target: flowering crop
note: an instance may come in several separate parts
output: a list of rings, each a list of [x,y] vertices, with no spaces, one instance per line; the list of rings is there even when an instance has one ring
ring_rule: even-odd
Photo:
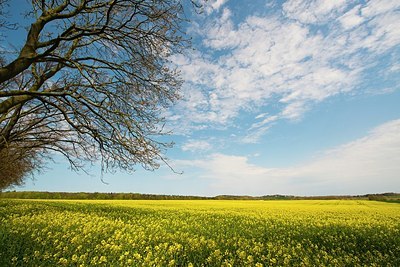
[[[108,201],[80,201],[8,200],[2,199],[0,203],[0,266],[205,266],[400,266],[400,205],[370,201],[331,200],[275,201],[170,200]]]

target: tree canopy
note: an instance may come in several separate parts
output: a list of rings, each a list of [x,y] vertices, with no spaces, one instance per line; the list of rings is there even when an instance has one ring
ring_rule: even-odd
[[[8,158],[12,161],[28,164],[25,174],[35,169],[41,164],[43,157],[56,152],[66,157],[74,169],[82,169],[86,162],[101,161],[104,172],[120,168],[131,172],[138,163],[146,169],[155,170],[164,159],[162,152],[172,144],[160,141],[157,137],[166,133],[163,129],[164,119],[161,111],[178,99],[181,82],[179,74],[171,65],[168,58],[171,54],[180,53],[188,44],[181,29],[184,21],[182,2],[173,0],[31,0],[32,8],[28,15],[30,20],[24,44],[14,52],[7,36],[3,36],[0,63],[0,154],[16,155],[16,159]],[[1,29],[21,28],[25,25],[9,25],[5,14],[2,10],[0,24]],[[6,180],[7,173],[0,168],[0,179]],[[0,0],[0,6],[3,11],[8,2]],[[20,177],[10,181],[8,185],[21,181]]]

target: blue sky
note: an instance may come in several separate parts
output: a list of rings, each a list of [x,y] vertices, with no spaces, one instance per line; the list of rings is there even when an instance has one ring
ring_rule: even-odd
[[[153,172],[142,171],[139,166],[134,174],[119,173],[103,175],[107,184],[101,182],[99,169],[94,165],[89,175],[72,173],[63,158],[56,158],[56,163],[48,163],[48,170],[16,190],[112,192],[129,192],[210,196],[220,194],[255,195],[278,194],[309,195],[358,194],[400,191],[400,2],[396,0],[346,1],[318,1],[308,0],[278,1],[258,1],[210,0],[205,5],[203,13],[187,13],[191,21],[185,30],[193,39],[193,49],[181,55],[175,55],[170,59],[180,70],[185,82],[182,89],[182,100],[164,113],[168,129],[174,133],[167,139],[175,142],[175,146],[166,153],[172,167],[181,174],[175,174],[165,166]]]

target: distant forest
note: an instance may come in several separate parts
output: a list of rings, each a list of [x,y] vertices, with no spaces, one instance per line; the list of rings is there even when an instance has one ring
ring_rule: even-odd
[[[0,198],[27,199],[56,199],[107,200],[199,200],[203,199],[216,200],[303,200],[328,200],[341,199],[370,200],[392,202],[400,203],[400,193],[394,193],[372,194],[358,195],[347,195],[325,196],[302,196],[280,195],[251,196],[221,195],[213,197],[190,196],[178,195],[165,195],[151,194],[129,193],[101,193],[97,192],[93,193],[81,192],[51,192],[29,191],[7,191],[5,192],[0,192]]]

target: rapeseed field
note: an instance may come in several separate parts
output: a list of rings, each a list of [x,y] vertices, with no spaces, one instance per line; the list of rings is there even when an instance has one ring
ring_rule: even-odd
[[[2,199],[0,203],[0,266],[259,266],[400,266],[400,204],[370,201],[336,200],[269,201],[175,200],[100,201],[10,200]]]

